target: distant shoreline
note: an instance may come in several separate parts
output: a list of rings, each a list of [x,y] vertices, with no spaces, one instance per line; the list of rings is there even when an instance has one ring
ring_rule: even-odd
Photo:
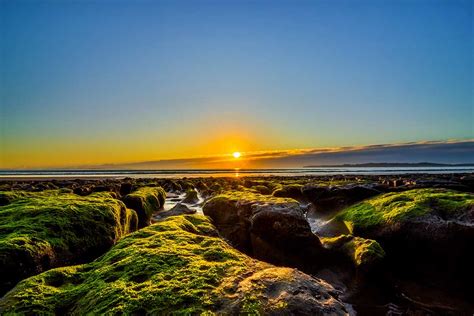
[[[302,168],[366,168],[389,167],[474,167],[474,163],[451,164],[437,163],[423,162],[418,163],[372,163],[350,164],[345,164],[323,165],[311,165],[305,166]]]

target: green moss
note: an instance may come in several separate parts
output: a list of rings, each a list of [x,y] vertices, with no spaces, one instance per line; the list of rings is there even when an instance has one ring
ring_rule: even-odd
[[[273,196],[277,197],[281,197],[300,198],[302,195],[302,191],[303,185],[299,184],[288,184],[282,186],[274,191],[273,192]]]
[[[1,192],[0,196],[9,196],[9,204],[0,207],[0,263],[2,292],[12,286],[21,279],[49,268],[61,265],[81,262],[89,260],[105,251],[124,235],[136,229],[137,225],[136,213],[127,209],[123,203],[113,198],[107,193],[95,193],[85,197],[78,196],[70,193],[63,193],[59,190],[38,192]]]
[[[231,202],[238,202],[242,204],[245,203],[253,203],[251,202],[260,203],[265,203],[276,204],[283,203],[281,204],[288,203],[298,203],[297,201],[291,198],[277,197],[270,195],[266,195],[257,193],[251,190],[247,190],[243,191],[227,191],[220,194],[209,200],[208,203],[212,201],[216,202],[220,200]]]
[[[0,206],[3,206],[8,204],[14,201],[15,200],[28,195],[28,193],[23,191],[4,191],[0,192]]]
[[[255,261],[235,250],[217,236],[217,233],[207,217],[196,215],[190,216],[177,216],[147,227],[122,239],[106,254],[92,263],[77,266],[54,269],[22,281],[17,287],[0,300],[0,310],[3,314],[24,313],[47,314],[115,314],[119,313],[130,314],[146,313],[155,314],[196,314],[228,308],[231,301],[239,310],[251,313],[271,308],[271,303],[260,294],[270,285],[259,283],[258,275],[265,275],[265,271],[271,271],[272,278],[294,280],[290,275],[294,270],[286,268],[274,268],[267,264]],[[278,307],[283,308],[285,304],[280,302]]]
[[[359,237],[354,237],[351,242],[347,243],[344,247],[347,247],[347,251],[351,253],[355,264],[359,267],[369,265],[381,259],[385,256],[385,252],[378,242],[374,240],[361,238]]]
[[[270,189],[267,187],[263,185],[256,185],[250,188],[257,193],[258,193],[262,194],[267,195],[272,193]]]
[[[357,237],[350,235],[341,235],[336,237],[325,237],[320,239],[324,247],[341,252],[350,259],[357,268],[366,268],[381,260],[385,257],[385,252],[378,242],[374,240]]]
[[[449,215],[464,211],[469,208],[474,207],[474,194],[442,189],[416,189],[402,192],[389,193],[372,198],[352,206],[342,211],[336,218],[343,221],[347,222],[352,229],[372,227],[385,224],[405,221],[409,219],[419,217],[434,211],[440,212]]]
[[[138,216],[139,224],[139,228],[149,225],[152,214],[162,208],[165,202],[166,196],[166,192],[160,187],[142,187],[127,195],[123,199],[124,203],[130,208],[136,211]]]

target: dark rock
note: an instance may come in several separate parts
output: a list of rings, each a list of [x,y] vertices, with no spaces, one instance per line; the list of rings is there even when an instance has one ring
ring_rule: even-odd
[[[340,210],[350,205],[373,196],[380,194],[381,192],[370,186],[355,185],[357,186],[335,187],[315,187],[313,186],[305,187],[302,191],[306,198],[314,204],[319,212],[332,212]]]
[[[121,196],[124,196],[131,193],[133,188],[133,184],[129,182],[125,182],[121,184],[120,189],[119,191]]]
[[[273,196],[277,197],[281,197],[292,198],[298,200],[302,200],[303,196],[302,190],[303,186],[298,184],[292,184],[290,185],[283,185],[281,188],[277,189],[273,192]]]
[[[186,192],[186,196],[183,200],[182,203],[193,204],[197,203],[199,200],[198,196],[197,191],[193,190],[195,189],[191,189]]]
[[[278,264],[288,265],[289,264],[301,267],[309,263],[315,267],[322,264],[322,259],[327,252],[322,246],[318,238],[313,234],[301,208],[297,202],[292,199],[278,198],[262,195],[236,191],[217,196],[208,201],[203,208],[204,214],[212,218],[214,223],[223,237],[230,241],[233,246],[259,259]]]
[[[142,187],[127,195],[123,199],[123,201],[128,208],[135,210],[138,216],[138,225],[140,229],[150,224],[150,220],[154,212],[160,210],[163,206],[166,198],[166,194],[164,190],[160,187]]]
[[[179,203],[174,206],[174,207],[167,211],[161,212],[157,214],[156,218],[160,219],[165,218],[171,216],[186,215],[195,214],[197,210],[191,209],[186,205]]]
[[[474,281],[474,275],[471,270],[474,264],[471,254],[474,241],[474,198],[472,194],[440,189],[417,189],[398,193],[390,193],[364,201],[345,210],[337,216],[340,220],[351,223],[353,234],[363,237],[377,240],[387,253],[387,261],[390,265],[392,270],[406,278],[422,280],[445,287],[453,288],[464,292],[469,289]]]

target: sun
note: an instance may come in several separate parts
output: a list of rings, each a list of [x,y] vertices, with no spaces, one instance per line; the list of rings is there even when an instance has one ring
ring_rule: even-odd
[[[235,152],[232,154],[235,159],[237,159],[241,157],[241,153],[239,152]]]

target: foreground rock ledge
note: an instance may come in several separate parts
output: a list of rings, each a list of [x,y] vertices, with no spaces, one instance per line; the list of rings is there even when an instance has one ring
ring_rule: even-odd
[[[241,314],[258,312],[268,314],[347,315],[348,311],[345,305],[337,299],[337,292],[327,283],[291,268],[279,268],[252,259],[234,249],[218,237],[215,229],[206,217],[197,215],[173,217],[143,229],[124,238],[103,256],[88,264],[54,269],[22,281],[0,301],[0,313],[63,314],[98,314],[107,313],[144,314],[148,313],[157,314],[178,313],[197,314],[209,311],[219,314]]]
[[[472,269],[474,263],[472,252],[474,241],[474,194],[470,193],[443,189],[416,189],[408,191],[389,193],[369,199],[346,209],[336,216],[336,220],[342,221],[347,224],[354,235],[372,239],[380,243],[387,254],[387,260],[393,271],[401,271],[405,277],[424,279],[431,284],[436,283],[443,288],[451,287],[458,290],[462,293],[471,293],[474,277]]]
[[[48,269],[55,267],[86,262],[92,260],[106,251],[121,237],[137,229],[137,216],[135,211],[127,209],[122,202],[113,198],[110,194],[105,192],[97,193],[84,197],[73,194],[66,189],[37,192],[15,191],[0,192],[0,268],[0,296],[13,287],[20,280]]]

